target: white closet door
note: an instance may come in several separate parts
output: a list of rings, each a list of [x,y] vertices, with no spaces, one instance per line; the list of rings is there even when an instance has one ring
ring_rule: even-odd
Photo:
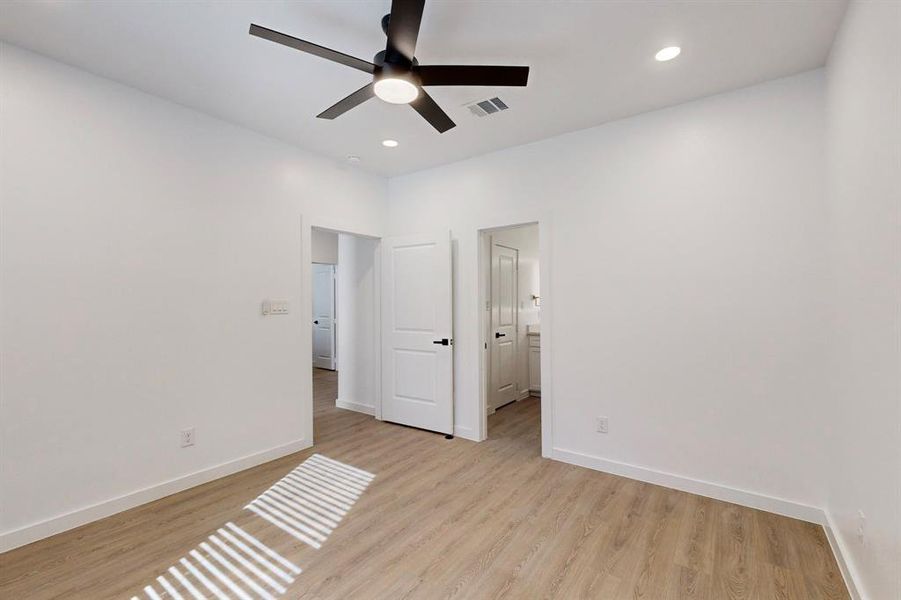
[[[313,264],[313,296],[312,300],[313,336],[313,367],[331,370],[335,370],[335,326],[334,322],[335,314],[335,266],[327,264]]]
[[[518,338],[517,333],[518,309],[518,250],[492,242],[491,257],[491,296],[490,371],[491,380],[490,409],[496,409],[517,399]]]

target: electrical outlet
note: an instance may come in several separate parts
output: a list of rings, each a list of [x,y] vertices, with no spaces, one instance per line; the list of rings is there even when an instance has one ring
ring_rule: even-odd
[[[602,416],[597,418],[596,425],[596,429],[598,433],[608,434],[609,430],[609,425],[607,417]]]
[[[192,428],[185,429],[180,432],[180,437],[181,447],[185,447],[194,446],[196,438],[195,435],[195,430],[192,426]]]
[[[858,514],[857,536],[860,544],[866,544],[866,517],[863,511],[859,509]]]

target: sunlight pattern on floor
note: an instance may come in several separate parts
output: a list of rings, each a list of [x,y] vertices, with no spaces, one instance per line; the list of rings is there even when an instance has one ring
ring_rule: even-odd
[[[152,600],[201,600],[212,597],[218,600],[255,600],[276,600],[301,572],[300,568],[230,521],[155,580],[158,587],[150,584],[143,589],[145,599]],[[375,477],[373,474],[315,453],[246,506],[247,510],[300,541],[316,549],[321,546]],[[130,600],[141,600],[137,595]]]
[[[228,600],[233,597],[245,600],[256,598],[271,600],[284,593],[301,569],[236,525],[229,522],[196,548],[155,580],[163,591],[161,595],[153,585],[146,586],[143,591],[148,600],[160,600],[164,597],[176,600],[203,600],[211,596],[220,600]],[[140,600],[135,595],[131,600]]]
[[[373,474],[315,453],[245,507],[267,521],[311,547],[318,549],[366,489],[374,478]]]

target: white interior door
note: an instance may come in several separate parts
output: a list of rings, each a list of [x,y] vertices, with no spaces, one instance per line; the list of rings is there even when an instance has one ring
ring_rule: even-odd
[[[313,334],[313,366],[324,369],[335,370],[335,266],[327,264],[313,264],[312,304]]]
[[[452,265],[450,234],[446,232],[440,235],[420,235],[383,239],[382,282],[382,419],[447,434],[453,434]]]
[[[517,333],[518,315],[518,250],[492,242],[491,249],[491,328],[489,332],[490,348],[490,386],[489,410],[493,410],[517,399],[518,337]]]

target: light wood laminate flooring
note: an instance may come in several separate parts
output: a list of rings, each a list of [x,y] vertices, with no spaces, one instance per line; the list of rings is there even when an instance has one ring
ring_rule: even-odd
[[[821,526],[541,458],[538,398],[526,399],[498,410],[489,420],[490,439],[480,444],[377,421],[366,415],[335,408],[336,374],[315,369],[315,447],[0,555],[0,596],[3,600],[147,598],[143,587],[152,584],[161,598],[172,598],[156,580],[160,574],[175,582],[168,569],[195,549],[212,561],[200,545],[230,521],[303,570],[281,594],[264,585],[273,598],[312,599],[547,599],[844,599],[849,598]],[[243,507],[315,453],[376,475],[317,550]],[[252,599],[259,596],[237,576],[230,577]],[[228,598],[241,597],[220,582],[213,580]],[[193,597],[183,588],[178,588],[185,599]]]

